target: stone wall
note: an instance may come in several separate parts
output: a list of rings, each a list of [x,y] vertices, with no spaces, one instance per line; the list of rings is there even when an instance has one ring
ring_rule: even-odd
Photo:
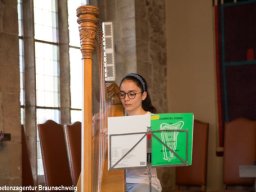
[[[114,0],[102,1],[98,0],[99,4],[100,12],[100,16],[102,21],[109,21],[113,22],[114,32],[114,38],[116,70],[116,81],[119,85],[120,80],[129,72],[136,72],[137,70],[136,42],[136,34],[135,27],[136,23],[135,18],[135,1],[127,0]]]
[[[18,28],[17,5],[17,0],[1,0],[0,3],[0,62],[0,131],[11,134],[11,141],[6,141],[0,142],[0,185],[14,185],[16,186],[21,184],[21,137],[20,114],[19,92],[20,90],[19,77],[19,73]]]
[[[142,74],[146,79],[149,85],[149,89],[151,98],[154,105],[157,109],[158,113],[168,113],[167,102],[167,72],[166,49],[165,19],[165,0],[135,0],[135,19],[136,23],[135,27],[136,33],[136,47],[137,69],[138,73]],[[174,168],[158,168],[158,176],[162,184],[163,192],[171,191],[174,187]]]
[[[167,87],[166,89],[167,81],[166,46],[165,21],[165,0],[136,0],[135,3],[135,16],[136,24],[135,28],[136,32],[136,46],[137,68],[138,73],[142,74],[148,81],[149,86],[151,89],[150,91],[153,103],[157,108],[159,113],[167,112]]]
[[[167,112],[166,74],[167,76],[166,50],[165,17],[165,0],[136,0],[132,1],[124,0],[109,0],[107,1],[98,1],[98,5],[100,9],[100,16],[102,21],[112,21],[114,26],[114,32],[115,54],[117,76],[116,81],[118,84],[124,75],[130,72],[137,72],[143,75],[148,82],[150,89],[152,99],[159,112]]]

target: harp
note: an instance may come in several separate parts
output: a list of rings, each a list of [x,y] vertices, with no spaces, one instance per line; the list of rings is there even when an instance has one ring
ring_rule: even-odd
[[[124,172],[121,170],[108,171],[107,164],[108,166],[106,155],[106,136],[103,132],[107,133],[105,129],[106,123],[106,116],[112,116],[123,115],[123,110],[119,99],[115,93],[118,92],[118,87],[113,83],[104,83],[103,65],[100,66],[99,79],[101,79],[100,94],[105,101],[100,101],[100,110],[97,116],[93,115],[92,109],[93,97],[92,98],[93,90],[93,86],[92,64],[93,52],[96,47],[96,39],[99,29],[99,24],[98,19],[99,11],[97,7],[89,5],[77,7],[77,13],[80,36],[81,49],[83,60],[83,93],[84,93],[83,97],[84,101],[83,106],[82,138],[82,168],[80,178],[78,182],[78,191],[85,192],[120,192],[124,191]],[[98,62],[102,61],[100,58]]]

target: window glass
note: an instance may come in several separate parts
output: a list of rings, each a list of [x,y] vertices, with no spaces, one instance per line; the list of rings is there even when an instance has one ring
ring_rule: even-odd
[[[80,110],[71,110],[71,123],[73,123],[77,121],[83,122],[82,121],[82,110],[78,111]]]
[[[82,64],[82,57],[80,49],[72,48],[69,49],[70,57],[70,80],[71,98],[71,108],[76,108],[80,109],[82,108],[82,104],[83,88],[82,86],[83,82],[82,75],[83,69]]]
[[[80,6],[85,4],[86,2],[86,0],[68,0],[68,15],[69,31],[69,35],[70,45],[80,47],[80,39],[78,26],[79,26],[77,22],[76,9]]]
[[[57,17],[58,19],[57,12],[57,8],[56,0],[34,0],[34,15],[35,35],[35,39],[40,40],[53,42],[57,42],[58,40],[58,34]]]
[[[36,86],[37,100],[37,104],[38,106],[53,107],[59,107],[59,75],[58,54],[58,46],[44,43],[35,42],[36,67]]]
[[[34,24],[30,23],[34,29],[34,45],[29,48],[28,50],[35,47],[35,60],[36,90],[31,90],[31,92],[36,91],[36,94],[27,94],[24,88],[25,80],[30,81],[28,78],[34,77],[32,70],[28,70],[24,71],[25,67],[28,63],[24,63],[23,19],[22,12],[22,0],[18,0],[17,10],[18,8],[19,39],[19,47],[20,77],[20,92],[21,114],[21,123],[24,124],[25,112],[26,108],[25,104],[25,93],[27,98],[32,100],[36,99],[36,118],[34,123],[37,124],[44,123],[45,121],[50,119],[60,124],[60,84],[59,59],[58,30],[58,9],[56,0],[33,0]],[[70,47],[69,51],[70,57],[70,75],[71,123],[78,121],[82,121],[82,113],[83,85],[82,73],[83,69],[82,56],[80,49],[80,40],[77,21],[76,10],[78,7],[86,3],[86,0],[68,0],[68,23],[69,31]],[[37,134],[37,151],[38,175],[44,175],[39,139]],[[25,52],[29,58],[32,52]],[[24,75],[28,75],[26,79]],[[33,66],[33,63],[28,64]],[[32,96],[36,98],[29,98]]]
[[[56,123],[60,123],[60,111],[57,109],[50,109],[38,108],[37,111],[37,124],[41,124],[46,122],[48,120],[52,120],[56,122]]]
[[[50,119],[60,124],[60,113],[59,106],[60,108],[59,68],[59,48],[57,44],[58,40],[58,19],[57,4],[56,0],[34,0],[34,20],[35,42],[35,57],[36,79],[36,103],[37,111],[36,109],[37,124],[43,123]],[[42,160],[41,151],[38,134],[37,135],[37,151],[38,175],[44,175]]]

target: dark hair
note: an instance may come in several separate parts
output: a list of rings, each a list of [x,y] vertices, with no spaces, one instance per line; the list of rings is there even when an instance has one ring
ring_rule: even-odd
[[[147,93],[147,97],[142,102],[142,108],[146,111],[148,111],[152,113],[156,113],[157,110],[156,109],[152,104],[150,96],[148,90],[148,86],[146,80],[140,75],[136,73],[128,73],[121,81],[119,87],[120,87],[123,82],[123,81],[127,80],[131,80],[136,83],[137,86],[141,89],[142,93],[146,91]]]

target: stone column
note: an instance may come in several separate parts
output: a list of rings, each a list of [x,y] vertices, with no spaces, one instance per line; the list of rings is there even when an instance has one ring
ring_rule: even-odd
[[[130,1],[124,0],[109,0],[107,1],[99,1],[100,16],[103,21],[109,21],[113,22],[114,34],[115,59],[116,63],[116,82],[119,83],[122,78],[129,72],[136,72],[137,70],[136,42],[135,19],[135,1],[129,0]]]
[[[19,96],[20,91],[19,68],[19,54],[18,31],[17,0],[1,0],[0,3],[0,73],[0,131],[5,133],[9,133],[11,137],[10,141],[0,141],[0,186],[6,185],[21,186],[21,136],[20,111],[20,107]]]
[[[58,1],[58,13],[59,35],[59,43],[60,59],[59,57],[60,63],[60,95],[61,117],[61,122],[62,124],[66,124],[70,123],[70,108],[71,104],[70,91],[70,72],[69,51],[69,43],[68,22],[68,15],[67,0],[60,0],[62,1]]]
[[[165,22],[165,0],[152,0],[144,1],[137,0],[135,3],[135,12],[136,30],[136,45],[137,65],[137,69],[138,73],[142,74],[147,80],[150,88],[151,98],[158,111],[163,113],[167,111],[167,66],[166,45]]]
[[[36,103],[36,86],[35,65],[35,61],[34,54],[35,56],[34,37],[34,27],[33,23],[34,23],[33,0],[27,0],[23,2],[23,18],[24,52],[24,62],[25,70],[24,68],[25,74],[24,73],[25,80],[24,78],[25,83],[24,87],[25,91],[25,118],[24,125],[27,144],[28,145],[29,157],[31,165],[33,178],[37,184],[37,138]]]
[[[147,1],[135,0],[135,10],[136,32],[136,45],[137,67],[137,71],[145,77],[149,85],[150,94],[153,104],[157,109],[157,113],[167,113],[168,108],[167,101],[167,66],[166,45],[165,22],[165,0],[149,0]],[[162,184],[163,191],[170,191],[174,189],[174,168],[158,168],[158,176]]]

